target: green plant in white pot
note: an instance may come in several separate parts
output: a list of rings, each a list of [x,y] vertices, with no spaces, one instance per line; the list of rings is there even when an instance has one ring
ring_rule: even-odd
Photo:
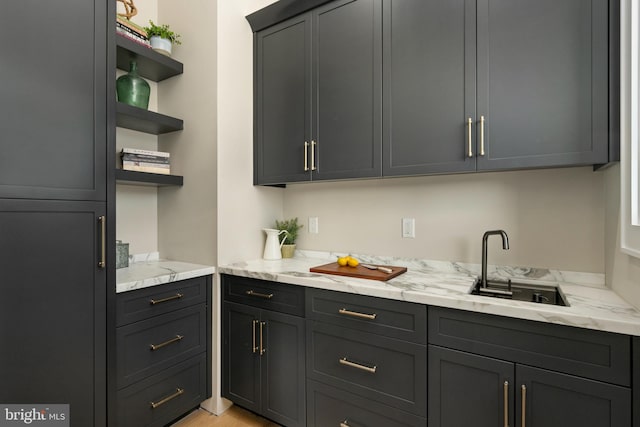
[[[144,28],[151,44],[152,49],[167,56],[170,56],[172,52],[172,44],[180,45],[181,43],[179,34],[171,30],[168,24],[157,25],[151,20],[149,20],[150,25]]]
[[[275,224],[275,228],[279,230],[286,230],[284,243],[281,248],[283,258],[292,258],[294,254],[296,246],[295,243],[298,235],[298,231],[304,226],[298,223],[298,217],[292,219],[280,221],[276,220]]]

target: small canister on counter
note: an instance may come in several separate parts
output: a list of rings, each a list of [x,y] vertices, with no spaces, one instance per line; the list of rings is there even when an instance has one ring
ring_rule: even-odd
[[[116,240],[116,269],[129,267],[129,243],[124,243],[120,240]]]

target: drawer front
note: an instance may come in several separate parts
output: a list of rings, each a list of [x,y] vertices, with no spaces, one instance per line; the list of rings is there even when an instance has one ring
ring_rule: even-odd
[[[117,380],[118,388],[122,388],[153,374],[157,373],[173,364],[207,351],[206,328],[206,306],[202,304],[125,326],[117,329]]]
[[[429,307],[429,343],[473,353],[603,381],[625,386],[630,386],[631,344],[630,336],[565,326],[435,307]]]
[[[427,427],[426,418],[416,416],[385,405],[372,405],[370,401],[357,395],[314,381],[308,381],[307,388],[308,409],[307,414],[307,426],[312,427],[339,426],[343,424],[347,426],[388,427]]]
[[[196,407],[203,401],[210,397],[206,391],[206,357],[202,355],[177,364],[166,370],[118,392],[117,397],[117,427],[158,427],[166,425],[171,421]]]
[[[237,276],[221,275],[223,291],[223,297],[225,301],[235,302],[269,310],[300,316],[304,316],[304,302],[305,288],[301,286],[297,286],[257,279]]]
[[[181,281],[128,292],[118,293],[116,300],[116,312],[117,326],[128,324],[200,303],[206,303],[208,291],[211,287],[211,276],[205,276]]]
[[[332,291],[316,289],[307,289],[307,318],[389,337],[413,342],[426,345],[427,335],[427,310],[425,305]]]
[[[334,386],[338,387],[372,400],[421,416],[426,416],[426,347],[424,346],[322,323],[307,320],[307,377]]]

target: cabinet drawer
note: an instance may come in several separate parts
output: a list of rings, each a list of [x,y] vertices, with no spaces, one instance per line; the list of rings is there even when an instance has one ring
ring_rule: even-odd
[[[206,352],[207,348],[206,331],[206,306],[202,304],[125,326],[117,329],[117,379],[118,389],[127,386],[148,376],[156,373],[176,363],[198,354]]]
[[[117,427],[157,427],[166,425],[171,421],[192,409],[208,398],[206,384],[207,380],[206,357],[202,355],[188,360],[171,367],[158,374],[137,383],[118,392],[117,397]]]
[[[357,395],[314,381],[308,381],[307,388],[308,409],[307,416],[307,426],[312,427],[339,426],[343,423],[348,426],[387,427],[427,427],[426,418],[416,416],[385,405],[372,405],[370,401]]]
[[[426,344],[427,310],[425,305],[332,291],[316,289],[307,289],[307,317],[312,319],[389,337],[422,344]]]
[[[305,289],[304,287],[238,276],[221,275],[223,291],[223,297],[225,301],[235,302],[269,310],[300,316],[304,316],[304,301]]]
[[[429,307],[429,343],[478,354],[603,381],[625,386],[630,386],[631,342],[629,336],[565,326],[435,307]]]
[[[211,285],[211,276],[204,276],[177,282],[118,294],[116,300],[116,312],[117,326],[128,324],[179,309],[207,301],[207,292]]]
[[[375,401],[421,416],[426,416],[426,347],[424,346],[322,323],[307,320],[307,377],[338,387]]]

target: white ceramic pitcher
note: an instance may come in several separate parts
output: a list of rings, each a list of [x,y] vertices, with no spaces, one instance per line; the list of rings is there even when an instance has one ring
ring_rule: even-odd
[[[263,229],[267,236],[263,255],[263,259],[268,260],[278,260],[282,258],[281,249],[286,237],[285,235],[280,242],[279,235],[287,232],[286,230],[268,229]]]

